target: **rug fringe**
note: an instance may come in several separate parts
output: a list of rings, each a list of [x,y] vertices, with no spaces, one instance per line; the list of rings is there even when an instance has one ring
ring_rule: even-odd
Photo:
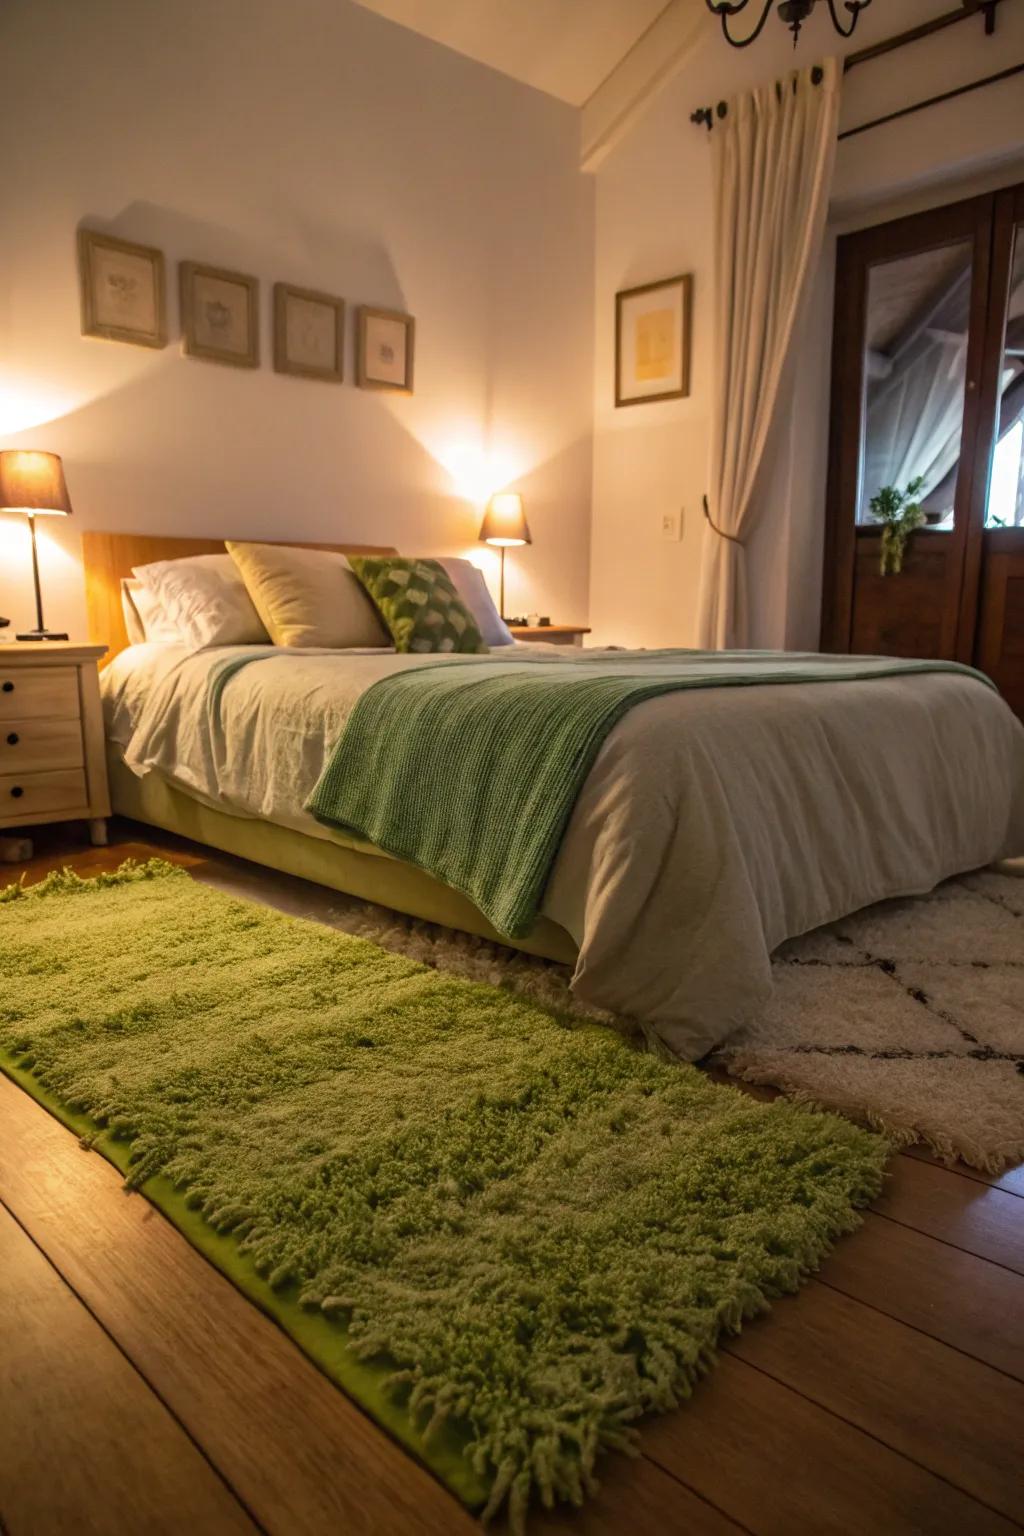
[[[948,1167],[953,1167],[958,1161],[995,1177],[1024,1160],[1024,1138],[1000,1150],[986,1149],[968,1138],[955,1136],[897,1119],[839,1095],[824,1099],[805,1087],[788,1081],[776,1071],[761,1069],[754,1064],[731,1059],[724,1053],[719,1059],[729,1076],[754,1084],[775,1087],[791,1101],[807,1108],[840,1114],[885,1136],[897,1150],[921,1143]]]
[[[26,886],[24,872],[17,881],[0,889],[0,903],[29,898],[42,898],[47,896],[77,894],[171,876],[188,878],[185,870],[162,859],[152,858],[142,863],[130,858],[113,871],[102,872],[94,876],[81,877],[68,866],[52,871],[41,880]]]

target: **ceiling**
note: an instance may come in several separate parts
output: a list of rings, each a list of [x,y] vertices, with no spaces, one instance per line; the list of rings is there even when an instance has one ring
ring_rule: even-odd
[[[364,7],[516,79],[579,107],[586,101],[672,0],[357,0]]]

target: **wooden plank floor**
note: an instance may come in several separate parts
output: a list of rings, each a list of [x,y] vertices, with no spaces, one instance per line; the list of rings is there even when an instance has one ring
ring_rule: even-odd
[[[477,1525],[440,1485],[366,1418],[141,1197],[124,1195],[119,1176],[7,1080],[0,1078],[0,1530],[7,1536],[48,1536],[52,1532],[266,1532],[276,1536],[457,1536]],[[840,1243],[816,1279],[724,1347],[718,1367],[680,1411],[646,1424],[639,1458],[606,1461],[600,1495],[581,1511],[536,1516],[533,1532],[617,1536],[648,1528],[668,1536],[912,1536],[1024,1530],[1024,1170],[993,1179],[968,1168],[946,1169],[919,1148],[895,1158],[891,1179],[861,1231]],[[121,825],[107,850],[83,847],[76,827],[41,834],[33,861],[0,870],[31,881],[66,862],[84,875],[157,854],[180,861],[197,879],[329,923],[337,895],[145,829]]]

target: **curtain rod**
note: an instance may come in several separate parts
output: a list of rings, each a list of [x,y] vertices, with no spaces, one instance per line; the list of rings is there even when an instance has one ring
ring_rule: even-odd
[[[974,91],[981,88],[1024,72],[1024,61],[1006,69],[919,102],[910,105],[842,132],[838,136],[839,142],[929,107]]]
[[[857,66],[978,15],[984,16],[984,35],[991,36],[995,29],[995,8],[1003,0],[963,0],[962,7],[846,57],[843,66],[844,75]],[[962,93],[1005,77],[1005,72],[904,109],[839,135],[841,139]],[[719,101],[716,108],[706,107],[696,109],[690,116],[691,123],[705,125],[710,132],[714,118],[724,119],[727,114],[727,102]],[[821,71],[816,69],[812,74],[813,83],[820,83]]]
[[[844,61],[844,74],[864,63],[979,14],[984,15],[984,34],[989,37],[995,30],[995,8],[1002,0],[965,0],[960,8],[857,52],[847,55]]]
[[[696,124],[705,123],[710,132],[714,115],[723,120],[727,114],[727,103],[723,100],[718,103],[715,109],[709,107],[696,109],[691,115],[690,121]],[[810,76],[812,84],[816,85],[820,84],[824,77],[824,72],[820,66],[816,65],[811,69]],[[781,82],[776,81],[775,86],[777,100],[781,100],[782,86]],[[796,89],[796,78],[791,82],[794,93]]]

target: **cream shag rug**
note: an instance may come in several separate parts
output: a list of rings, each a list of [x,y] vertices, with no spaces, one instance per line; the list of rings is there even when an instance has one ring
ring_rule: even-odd
[[[751,1082],[776,1085],[792,1097],[821,1103],[893,1134],[902,1144],[921,1140],[949,1162],[960,1159],[993,1174],[1024,1159],[1024,881],[1018,873],[986,871],[948,881],[929,896],[882,903],[785,945],[774,957],[775,996],[761,1019],[732,1039],[717,1057],[726,1070]]]
[[[762,1018],[736,1035],[716,1055],[713,1062],[751,1083],[776,1086],[792,1098],[824,1105],[887,1132],[904,1145],[920,1139],[950,1163],[957,1158],[993,1174],[1024,1159],[1024,861],[948,881],[928,896],[884,902],[785,945],[774,958],[776,994]],[[493,983],[636,1033],[640,1027],[630,1020],[613,1018],[570,999],[568,969],[488,942],[354,901],[332,908],[332,923],[439,968]]]

